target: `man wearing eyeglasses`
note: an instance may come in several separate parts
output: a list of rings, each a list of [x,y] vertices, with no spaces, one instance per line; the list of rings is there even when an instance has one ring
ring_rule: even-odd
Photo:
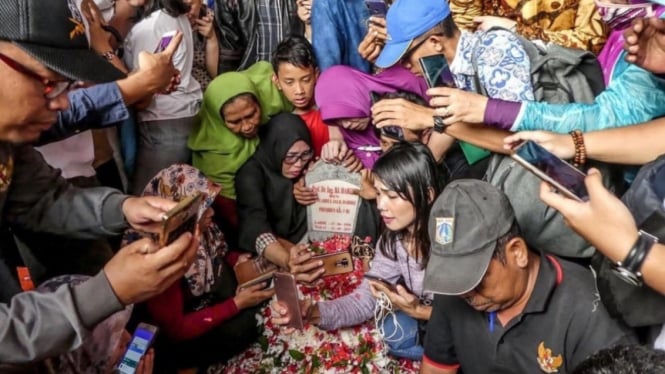
[[[529,59],[521,43],[511,31],[498,29],[473,33],[459,30],[454,21],[447,0],[397,0],[388,11],[386,20],[388,39],[375,64],[381,69],[400,64],[420,76],[424,76],[419,59],[426,56],[443,56],[450,70],[456,87],[464,91],[485,92],[486,96],[513,101],[534,100],[533,88],[531,83]],[[443,107],[435,109],[410,103],[403,99],[384,100],[372,107],[373,121],[379,128],[385,125],[398,125],[412,129],[432,127],[432,122],[425,124],[411,124],[415,119],[424,117],[415,113],[425,111],[434,122],[434,131],[428,145],[438,160],[453,145],[454,139],[443,133],[443,119],[453,115],[454,108]],[[473,164],[489,155],[487,151],[461,142],[462,151],[468,164]],[[429,96],[440,96],[441,87],[428,90]]]
[[[37,152],[28,143],[34,141],[57,120],[58,113],[69,107],[67,95],[74,81],[107,82],[123,78],[123,74],[87,47],[86,28],[75,0],[3,0],[0,4],[0,206],[2,210],[0,229],[5,230],[10,226],[80,238],[93,238],[120,233],[129,225],[143,231],[156,231],[165,212],[176,204],[163,199],[130,197],[108,188],[77,189],[67,184],[56,171],[47,166]],[[161,292],[185,273],[195,254],[199,239],[187,233],[170,245],[160,249],[151,240],[143,240],[121,249],[96,277],[78,286],[61,288],[51,294],[22,293],[13,297],[10,304],[0,304],[0,363],[15,363],[31,361],[55,355],[78,347],[97,323],[129,304],[144,300]],[[181,37],[180,33],[162,55],[142,55],[147,65],[161,59],[170,59]],[[0,242],[0,253],[8,249],[9,242]]]

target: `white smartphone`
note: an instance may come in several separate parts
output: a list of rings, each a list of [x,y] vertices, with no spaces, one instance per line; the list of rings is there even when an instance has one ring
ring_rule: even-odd
[[[168,32],[163,34],[154,52],[157,53],[162,51],[165,50],[175,35],[177,31],[170,31]]]
[[[588,193],[584,182],[586,175],[575,167],[562,160],[533,141],[526,141],[513,149],[511,156],[514,160],[543,180],[547,182],[557,189],[562,194],[569,198],[580,201],[584,201],[588,200]]]
[[[142,357],[146,354],[151,345],[158,330],[158,327],[145,323],[140,323],[137,327],[126,351],[118,366],[118,372],[121,374],[134,374]]]

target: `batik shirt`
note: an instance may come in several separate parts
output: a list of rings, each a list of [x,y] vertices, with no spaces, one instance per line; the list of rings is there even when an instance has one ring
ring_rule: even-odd
[[[534,101],[534,96],[530,73],[530,61],[528,56],[518,39],[510,32],[499,30],[472,33],[462,30],[455,57],[450,67],[454,77],[457,87],[466,91],[480,92],[476,86],[476,81],[481,83],[488,97],[496,98],[510,101]]]

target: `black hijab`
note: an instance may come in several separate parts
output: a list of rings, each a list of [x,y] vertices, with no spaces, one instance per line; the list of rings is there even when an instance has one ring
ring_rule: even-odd
[[[307,231],[307,218],[306,207],[297,203],[293,195],[293,185],[296,181],[282,175],[282,162],[288,151],[300,139],[312,148],[311,137],[305,124],[299,116],[289,113],[281,113],[270,120],[262,129],[260,136],[260,141],[255,153],[243,166],[236,177],[236,187],[238,198],[238,210],[240,221],[240,248],[253,250],[256,238],[263,233],[269,232],[293,242],[299,241]],[[262,196],[244,196],[250,192],[258,190],[256,186],[260,186]],[[261,199],[252,201],[248,199]]]

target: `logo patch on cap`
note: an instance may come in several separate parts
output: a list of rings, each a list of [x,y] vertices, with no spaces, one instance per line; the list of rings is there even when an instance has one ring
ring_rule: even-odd
[[[453,241],[454,225],[454,218],[450,217],[445,217],[441,218],[436,216],[436,223],[435,242],[442,245],[448,244]]]

